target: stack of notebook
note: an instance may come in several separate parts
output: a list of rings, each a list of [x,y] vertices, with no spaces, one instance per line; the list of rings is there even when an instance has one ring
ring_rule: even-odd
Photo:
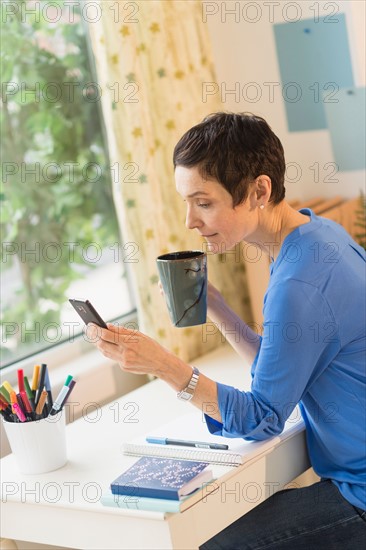
[[[255,460],[272,451],[275,446],[294,432],[303,429],[303,423],[300,416],[287,423],[283,433],[264,441],[246,441],[241,438],[226,438],[210,434],[199,411],[195,411],[171,422],[144,436],[123,444],[123,450],[126,455],[141,457],[133,466],[124,472],[112,482],[109,490],[103,494],[101,501],[103,505],[124,508],[172,512],[178,512],[184,510],[216,488],[209,465],[237,466]],[[192,492],[197,496],[192,499]]]
[[[207,468],[208,462],[192,461],[144,456],[111,483],[110,491],[102,495],[101,502],[107,506],[116,506],[122,508],[151,510],[169,512],[175,512],[182,511],[182,505],[187,496],[199,489],[212,480],[212,471]]]

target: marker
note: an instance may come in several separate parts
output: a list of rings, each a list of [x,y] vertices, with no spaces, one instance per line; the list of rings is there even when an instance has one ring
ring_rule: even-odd
[[[2,416],[9,422],[13,422],[14,418],[13,417],[13,412],[9,403],[5,403],[2,401],[0,401],[0,411],[2,412]]]
[[[18,403],[15,391],[12,391],[10,394],[10,398],[12,411],[15,415],[16,413],[14,407],[14,405],[18,405]]]
[[[20,395],[26,412],[26,416],[28,420],[34,420],[34,416],[32,407],[29,400],[26,392],[21,390]]]
[[[52,408],[49,414],[52,416],[56,414],[61,409],[62,405],[65,401],[67,395],[69,391],[69,385],[73,378],[70,374],[66,379],[65,384],[62,388],[53,404]]]
[[[40,373],[38,383],[38,387],[35,398],[35,402],[36,408],[41,395],[44,389],[45,381],[45,377],[47,366],[46,364],[42,364],[40,371]]]
[[[17,403],[14,403],[13,406],[14,411],[17,416],[21,422],[25,422],[26,420],[26,418],[20,407]]]
[[[25,391],[24,380],[24,373],[23,369],[19,369],[17,370],[18,380],[18,385],[19,393]]]
[[[0,396],[0,404],[5,406],[5,408],[9,406],[8,400],[7,402],[6,400],[1,394]]]
[[[14,421],[12,412],[11,412],[10,408],[4,406],[3,403],[0,403],[0,413],[6,421],[11,422],[13,422]]]
[[[45,385],[48,395],[47,403],[48,411],[49,412],[52,408],[53,405],[53,401],[51,387],[49,376],[49,373],[47,368],[46,366],[45,381]]]
[[[73,376],[72,375],[68,375],[64,385],[67,386],[69,386],[70,383],[73,378]]]
[[[66,403],[76,383],[76,381],[72,379],[69,385],[69,389],[64,399],[61,404],[61,406],[59,410],[63,410],[62,409]]]
[[[33,393],[30,387],[29,382],[27,376],[24,376],[24,383],[27,396],[33,412],[35,411],[35,405]]]
[[[38,386],[38,381],[39,377],[40,367],[39,365],[35,365],[33,371],[33,375],[32,384],[31,388],[33,393],[33,398],[35,398],[36,393]]]
[[[0,407],[3,409],[11,408],[9,404],[10,403],[7,403],[1,396],[0,398]]]
[[[197,441],[184,440],[167,438],[153,437],[146,437],[146,442],[151,443],[165,445],[173,445],[191,447],[207,449],[222,450],[228,450],[229,446],[225,444],[213,443]]]
[[[4,399],[9,403],[10,403],[10,396],[8,392],[3,385],[0,388],[0,392]]]
[[[43,418],[43,411],[47,397],[48,394],[47,393],[46,389],[43,389],[41,392],[36,408],[35,412],[37,420]]]
[[[22,397],[19,392],[18,394],[17,392],[16,396],[17,398],[17,402],[20,408],[24,415],[26,415],[26,409],[24,404],[23,403]]]
[[[3,383],[4,388],[5,388],[9,395],[13,392],[15,392],[15,391],[12,386],[11,386],[9,382],[5,381]]]
[[[19,411],[20,407],[19,407],[15,391],[14,391],[10,393],[10,397],[11,407],[13,419],[15,422],[19,422],[20,418],[18,413]]]

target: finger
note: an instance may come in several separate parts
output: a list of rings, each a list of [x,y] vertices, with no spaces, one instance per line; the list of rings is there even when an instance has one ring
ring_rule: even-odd
[[[98,349],[99,349],[104,356],[114,360],[121,361],[121,356],[123,352],[123,350],[115,345],[115,344],[108,342],[104,340],[100,340],[97,344]]]
[[[108,329],[110,331],[118,334],[122,336],[120,337],[130,337],[137,336],[139,333],[138,329],[132,328],[134,329],[130,329],[122,326],[114,325],[111,323],[107,323]]]
[[[84,328],[84,332],[88,341],[91,343],[97,343],[102,337],[102,328],[92,323],[88,323]]]
[[[116,325],[112,323],[107,323],[108,329],[109,330],[113,332],[126,333],[131,332],[133,332],[137,329],[130,329],[126,328],[121,325]]]
[[[109,330],[110,329],[105,329],[96,325],[90,322],[87,326],[85,331],[88,338],[92,343],[97,343],[102,340],[102,341],[106,341],[115,344],[119,343],[118,340],[118,334]]]

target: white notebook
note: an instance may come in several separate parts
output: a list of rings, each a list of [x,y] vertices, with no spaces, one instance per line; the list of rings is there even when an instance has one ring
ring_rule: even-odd
[[[200,412],[196,411],[183,416],[140,437],[130,442],[125,442],[122,447],[125,454],[137,456],[156,456],[161,457],[204,461],[217,464],[237,466],[265,454],[273,449],[283,438],[282,434],[263,441],[246,441],[240,438],[227,438],[210,434]],[[229,450],[198,449],[199,448],[147,443],[145,437],[165,438],[200,441],[210,443],[228,444]],[[302,429],[302,424],[298,427]]]

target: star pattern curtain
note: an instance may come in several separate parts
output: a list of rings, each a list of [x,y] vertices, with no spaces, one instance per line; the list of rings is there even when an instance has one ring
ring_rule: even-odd
[[[134,283],[138,310],[139,328],[187,361],[217,346],[223,339],[213,323],[191,328],[176,328],[171,325],[164,301],[158,290],[158,276],[155,260],[158,255],[175,250],[202,249],[203,243],[200,237],[185,228],[185,205],[175,189],[172,155],[175,144],[186,130],[201,121],[205,115],[222,109],[218,95],[204,93],[217,88],[208,84],[216,82],[213,66],[207,25],[202,21],[202,3],[198,1],[149,1],[136,2],[100,1],[102,16],[99,21],[89,24],[98,80],[102,92],[101,99],[108,140],[115,200],[119,214],[124,242],[124,260]],[[239,248],[236,254],[210,256],[208,262],[209,280],[222,291],[229,304],[245,319],[250,319],[250,309],[243,262]]]

